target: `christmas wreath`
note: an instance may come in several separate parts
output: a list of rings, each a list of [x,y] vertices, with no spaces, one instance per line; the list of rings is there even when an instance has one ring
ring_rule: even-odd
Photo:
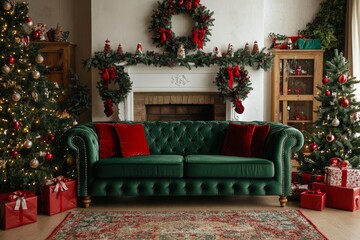
[[[217,75],[215,82],[220,92],[220,94],[223,98],[232,102],[235,108],[236,113],[241,114],[244,112],[244,107],[242,103],[247,97],[247,96],[252,89],[249,75],[247,70],[242,66],[235,65],[237,66],[233,66],[221,67]]]
[[[107,117],[110,117],[113,113],[113,104],[117,105],[124,100],[131,89],[131,83],[129,75],[124,71],[124,67],[119,66],[117,67],[114,66],[110,67],[105,67],[100,74],[102,80],[97,82],[97,87],[102,100],[104,101],[104,112]],[[111,83],[115,88],[115,89],[108,87]]]
[[[212,18],[213,12],[211,12],[204,6],[200,4],[200,0],[164,0],[162,3],[158,2],[158,8],[153,13],[149,30],[154,34],[153,38],[153,42],[158,47],[165,47],[166,50],[170,52],[176,52],[181,44],[185,49],[185,50],[202,49],[204,44],[209,41],[210,30],[209,27],[214,25],[213,24],[214,19]],[[180,36],[178,38],[172,30],[172,25],[171,20],[172,16],[179,14],[188,14],[195,22],[191,35],[187,36]]]

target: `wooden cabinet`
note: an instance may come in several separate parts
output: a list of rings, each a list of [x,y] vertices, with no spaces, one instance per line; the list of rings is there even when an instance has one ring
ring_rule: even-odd
[[[322,84],[323,68],[323,50],[273,50],[274,58],[274,65],[272,69],[272,110],[271,121],[280,122],[294,127],[300,130],[308,130],[308,127],[319,117],[313,111],[317,109],[320,104],[314,97],[318,95],[319,89],[318,91],[317,86]]]
[[[43,41],[39,42],[36,42],[36,44],[39,44],[41,48],[40,50],[44,58],[44,64],[48,67],[49,72],[46,76],[49,81],[58,83],[60,87],[64,88],[68,88],[70,83],[70,70],[75,71],[75,44],[68,42],[48,42]]]

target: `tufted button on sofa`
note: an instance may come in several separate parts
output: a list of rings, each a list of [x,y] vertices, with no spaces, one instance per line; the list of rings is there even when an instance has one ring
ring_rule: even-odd
[[[150,151],[150,156],[120,157],[114,157],[99,159],[99,147],[98,138],[93,122],[76,126],[68,131],[66,141],[67,146],[76,156],[78,187],[78,197],[82,198],[84,207],[89,207],[91,201],[90,196],[172,196],[197,195],[201,196],[220,195],[226,196],[235,195],[280,195],[279,201],[282,207],[286,206],[287,198],[290,192],[291,158],[292,153],[300,150],[304,142],[303,135],[295,128],[278,123],[257,121],[253,122],[234,122],[240,124],[253,124],[257,125],[270,124],[270,131],[265,142],[263,158],[253,157],[223,156],[221,152],[229,121],[187,121],[157,122],[143,121],[146,138]],[[120,122],[130,124],[136,122]]]

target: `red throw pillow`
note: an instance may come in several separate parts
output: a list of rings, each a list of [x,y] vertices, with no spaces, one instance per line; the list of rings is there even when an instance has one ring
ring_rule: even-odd
[[[221,153],[224,155],[238,156],[245,157],[250,157],[251,155],[251,145],[253,133],[254,133],[255,125],[251,124],[237,124],[230,122],[227,131],[223,147]]]
[[[268,125],[256,125],[255,128],[252,139],[251,148],[251,156],[256,157],[263,157],[264,153],[264,146],[266,138],[270,130],[270,126]]]
[[[118,137],[114,128],[114,124],[104,123],[95,123],[94,126],[96,130],[98,136],[99,148],[99,157],[100,159],[115,156],[119,156],[121,155],[120,146],[119,142]]]
[[[137,156],[146,155],[150,155],[148,144],[146,140],[144,128],[142,124],[116,124],[114,126],[116,130],[120,143],[122,155],[124,157]]]

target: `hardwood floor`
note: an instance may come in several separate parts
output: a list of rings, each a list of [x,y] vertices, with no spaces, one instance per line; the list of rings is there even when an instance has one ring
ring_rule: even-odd
[[[329,208],[322,211],[318,211],[299,208],[299,201],[289,201],[286,208],[279,208],[278,196],[256,197],[242,196],[240,197],[147,197],[135,198],[131,197],[125,198],[94,198],[89,209],[79,208],[77,209],[84,211],[109,210],[122,210],[135,211],[158,210],[208,210],[265,209],[301,209],[304,215],[310,219],[318,228],[323,234],[331,240],[345,240],[359,239],[360,233],[360,210],[352,212]],[[0,240],[42,240],[46,238],[64,218],[68,212],[64,212],[53,216],[47,216],[39,213],[37,223],[35,223],[12,229],[6,230],[0,230]]]

